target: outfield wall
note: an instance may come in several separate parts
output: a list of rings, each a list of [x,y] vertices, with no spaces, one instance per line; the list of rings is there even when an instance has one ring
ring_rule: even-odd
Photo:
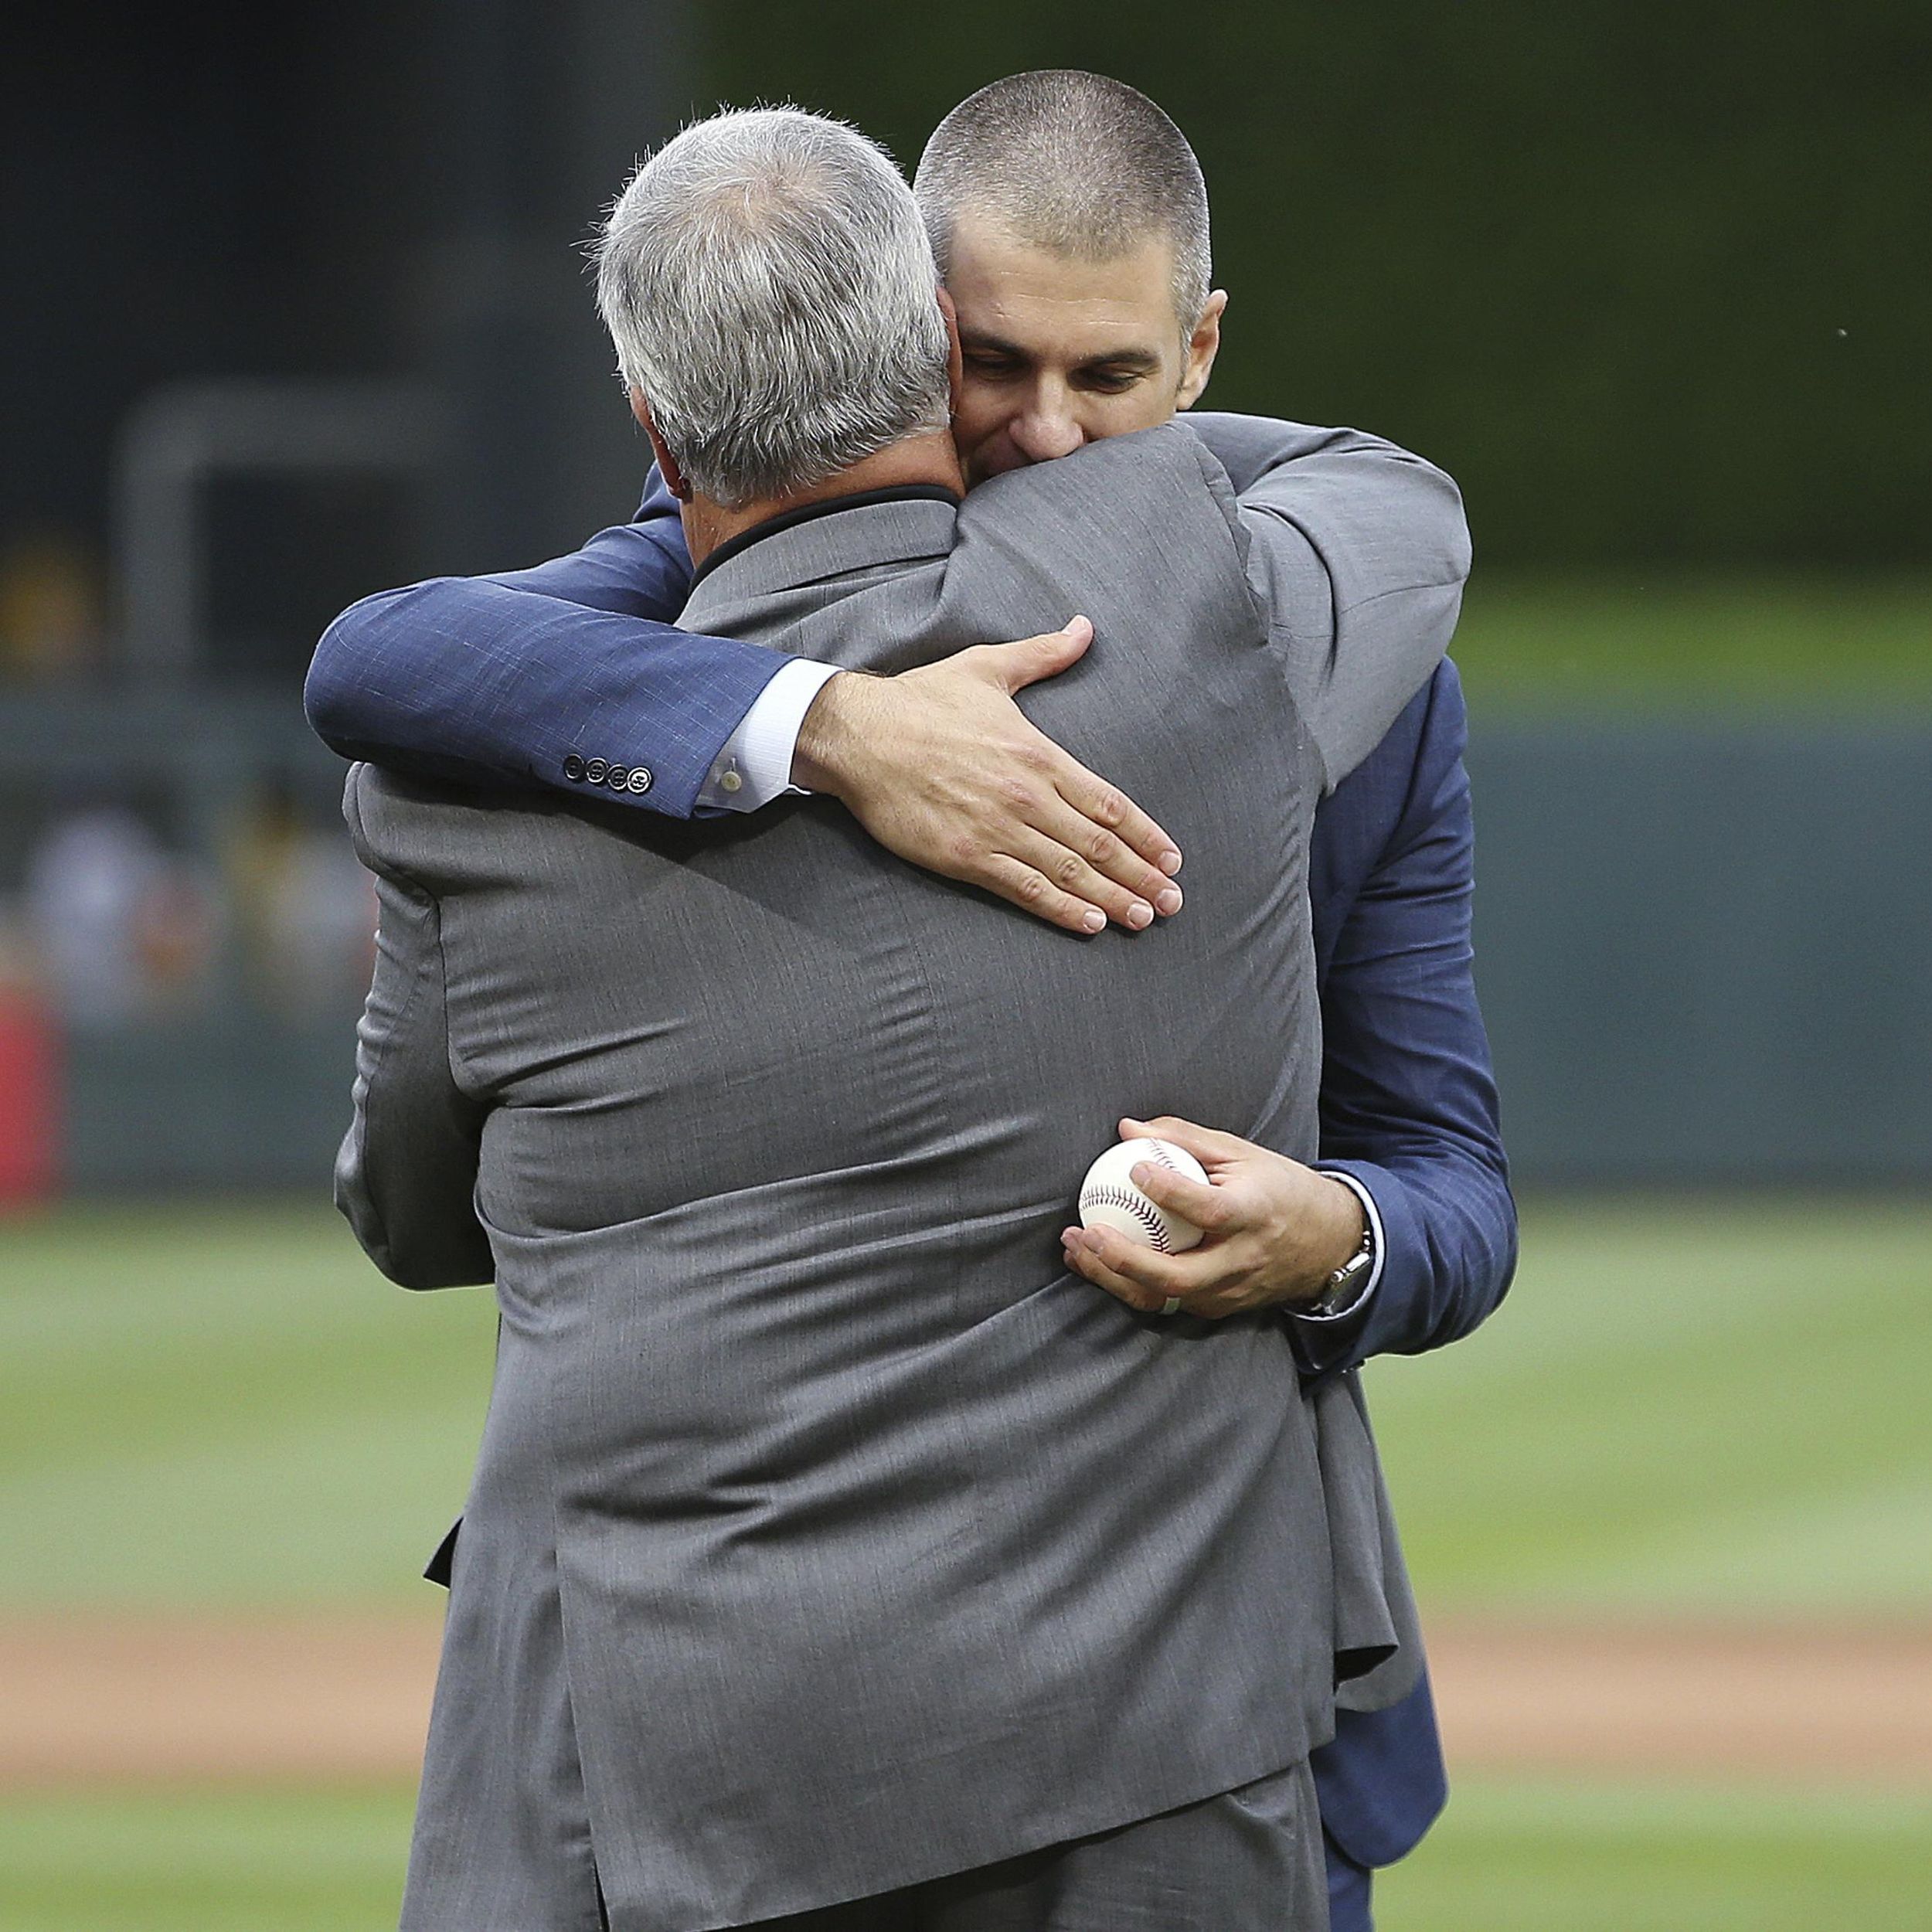
[[[1469,754],[1478,816],[1478,975],[1502,1083],[1509,1145],[1522,1179],[1564,1182],[1792,1181],[1869,1183],[1932,1179],[1932,727],[1924,723],[1662,723],[1651,719],[1481,727]]]
[[[1519,1179],[1532,1184],[1911,1183],[1932,1181],[1932,723],[1672,722],[1629,718],[1483,726],[1470,752],[1478,824],[1478,971],[1503,1086],[1507,1133]],[[23,935],[27,873],[59,816],[106,798],[153,825],[155,844],[202,909],[187,937],[164,927],[158,957],[179,971],[150,1012],[53,1025],[56,1091],[41,1121],[53,1159],[36,1164],[13,1121],[12,1169],[71,1192],[322,1187],[346,1116],[356,992],[368,970],[325,926],[302,927],[308,879],[341,894],[315,853],[335,838],[339,772],[285,705],[173,702],[105,707],[97,700],[9,705],[0,716],[0,893],[16,978],[33,947]],[[260,900],[280,906],[294,935],[259,956]],[[264,850],[296,868],[264,901]]]

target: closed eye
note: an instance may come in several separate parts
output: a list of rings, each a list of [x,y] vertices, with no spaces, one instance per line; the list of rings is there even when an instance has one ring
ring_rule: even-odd
[[[1082,369],[1075,379],[1080,386],[1104,393],[1122,393],[1146,378],[1152,371],[1142,365],[1111,364]]]

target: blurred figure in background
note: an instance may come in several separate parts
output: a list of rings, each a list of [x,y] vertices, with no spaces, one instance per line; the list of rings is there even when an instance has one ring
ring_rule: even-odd
[[[127,804],[104,802],[74,808],[53,818],[29,858],[23,896],[26,927],[47,989],[65,1020],[83,1029],[114,1027],[150,1020],[191,1006],[203,989],[221,925],[218,901],[206,879],[185,858],[168,851],[143,816]]]

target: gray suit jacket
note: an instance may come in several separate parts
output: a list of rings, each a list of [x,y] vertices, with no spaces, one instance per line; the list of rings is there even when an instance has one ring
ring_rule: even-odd
[[[1295,1761],[1328,1733],[1337,1655],[1360,1668],[1396,1643],[1372,1449],[1345,1401],[1317,1416],[1278,1318],[1150,1320],[1063,1271],[1056,1240],[1082,1172],[1124,1113],[1179,1112],[1312,1157],[1319,1053],[1303,861],[1315,796],[1372,747],[1447,646],[1468,560],[1458,498],[1439,471],[1351,431],[1291,431],[1245,509],[1193,435],[1169,426],[992,481],[964,504],[903,497],[791,522],[724,557],[697,583],[686,621],[852,666],[887,670],[1087,611],[1098,634],[1080,665],[1024,696],[1034,719],[1151,808],[1189,852],[1186,914],[1146,933],[1077,940],[889,857],[829,801],[798,800],[723,827],[478,800],[358,767],[348,790],[351,830],[383,887],[382,934],[338,1196],[377,1263],[410,1286],[495,1277],[503,1323],[496,1380],[455,1569],[403,1924],[448,1929],[594,1927],[598,1877],[617,1932],[740,1924],[913,1882],[1171,1809]]]

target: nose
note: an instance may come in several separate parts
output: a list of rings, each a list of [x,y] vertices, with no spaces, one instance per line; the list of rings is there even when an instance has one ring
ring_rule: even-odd
[[[1080,447],[1085,437],[1063,396],[1036,398],[1029,408],[1014,420],[1009,430],[1012,441],[1029,462],[1053,460],[1067,454]]]

